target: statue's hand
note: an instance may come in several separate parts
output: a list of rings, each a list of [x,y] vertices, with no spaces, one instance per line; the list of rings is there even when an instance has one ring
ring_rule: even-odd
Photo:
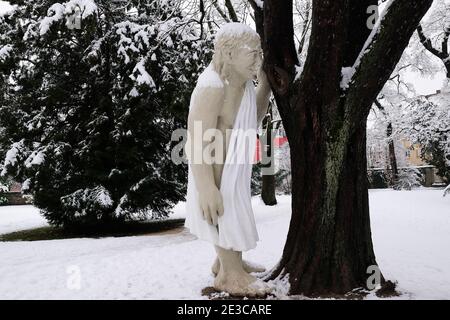
[[[262,63],[258,71],[257,76],[258,81],[259,85],[269,85],[269,84],[266,72],[264,71],[263,66],[264,64]]]
[[[222,196],[218,188],[214,184],[214,186],[210,188],[199,193],[199,197],[200,207],[202,211],[203,217],[208,223],[208,224],[216,226],[218,223],[218,217],[222,216],[224,212],[223,205],[223,201]]]

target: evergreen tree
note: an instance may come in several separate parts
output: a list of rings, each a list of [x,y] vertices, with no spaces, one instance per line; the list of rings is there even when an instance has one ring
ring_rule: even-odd
[[[172,206],[185,197],[185,168],[174,164],[170,159],[171,131],[185,126],[190,96],[196,79],[203,68],[202,62],[209,60],[211,41],[200,39],[191,21],[185,17],[176,1],[137,1],[75,0],[63,2],[43,0],[24,1],[10,1],[18,7],[1,21],[0,28],[7,29],[0,39],[0,50],[8,51],[0,61],[0,76],[7,93],[0,102],[0,115],[4,131],[0,143],[8,146],[2,172],[24,182],[24,187],[34,195],[34,203],[51,223],[66,226],[120,222],[132,219],[165,217]]]

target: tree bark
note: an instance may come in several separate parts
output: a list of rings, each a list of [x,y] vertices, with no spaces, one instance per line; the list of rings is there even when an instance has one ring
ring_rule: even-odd
[[[262,145],[262,153],[265,165],[263,166],[262,173],[262,178],[261,197],[265,205],[273,206],[277,204],[276,195],[276,191],[275,172],[272,170],[268,170],[268,168],[272,168],[273,160],[273,148],[272,125],[272,106],[269,106],[270,117],[266,116],[263,122],[263,129],[266,133],[266,136],[262,136],[261,142],[265,144]],[[249,0],[254,12],[256,30],[260,37],[261,41],[261,46],[264,50],[264,11],[258,6],[254,0]],[[268,164],[267,157],[271,157]]]
[[[295,66],[298,62],[293,42],[292,1],[265,0],[264,5],[264,18],[266,71],[273,90],[291,148],[292,192],[292,215],[288,234],[281,261],[271,274],[269,280],[288,275],[291,294],[302,294],[310,296],[344,294],[356,288],[366,287],[368,266],[377,265],[371,238],[368,196],[366,146],[366,122],[370,107],[400,58],[421,18],[431,5],[432,0],[397,0],[392,3],[379,31],[374,37],[370,47],[362,50],[370,32],[366,26],[366,11],[368,6],[378,3],[372,0],[313,0],[312,27],[308,54],[300,80],[294,82]],[[354,65],[355,71],[348,89],[341,88],[342,68]],[[361,50],[366,53],[359,58]]]
[[[265,118],[263,122],[263,130],[264,134],[261,138],[262,146],[262,184],[261,197],[265,205],[272,206],[277,204],[276,195],[275,171],[273,165],[274,165],[273,128],[272,106],[270,104],[268,114]]]
[[[389,160],[392,173],[391,184],[394,188],[397,184],[398,180],[398,173],[399,175],[397,161],[395,151],[395,147],[394,142],[392,138],[392,130],[393,132],[392,124],[393,123],[389,122],[386,133],[387,135],[388,140],[388,144]]]

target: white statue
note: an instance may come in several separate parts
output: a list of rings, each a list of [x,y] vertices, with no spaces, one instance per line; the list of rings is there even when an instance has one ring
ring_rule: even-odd
[[[269,290],[267,285],[249,273],[263,271],[265,269],[242,260],[242,252],[255,248],[258,240],[258,235],[251,205],[250,181],[256,142],[256,129],[267,111],[271,90],[262,67],[262,54],[260,36],[248,26],[238,23],[227,23],[216,33],[213,60],[200,76],[191,97],[188,125],[189,138],[186,147],[189,163],[188,189],[186,206],[187,216],[185,224],[192,234],[215,245],[217,257],[211,270],[215,275],[214,288],[219,291],[225,291],[234,296],[247,296],[254,297],[266,295]],[[259,83],[256,92],[252,80],[258,78]],[[200,155],[200,159],[194,157]]]

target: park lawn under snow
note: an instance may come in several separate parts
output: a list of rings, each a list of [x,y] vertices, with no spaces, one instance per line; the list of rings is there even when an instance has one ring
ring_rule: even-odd
[[[211,245],[199,240],[185,231],[177,233],[169,233],[157,235],[93,239],[86,238],[27,242],[0,242],[0,299],[205,299],[200,291],[214,282],[210,267],[215,255]],[[401,298],[424,299],[450,299],[450,197],[442,198],[442,190],[421,189],[413,191],[370,190],[371,221],[374,245],[379,265],[386,278],[398,282],[398,288],[404,294]],[[244,254],[245,258],[271,268],[276,264],[281,254],[289,224],[290,212],[290,196],[278,196],[279,204],[273,207],[265,207],[257,196],[252,201],[261,240],[256,249]],[[31,206],[0,207],[0,234],[45,225],[45,221],[38,215],[38,210]],[[174,217],[184,216],[184,203],[175,206]]]
[[[29,205],[14,205],[10,206],[0,206],[0,234],[3,234],[23,230],[34,228],[43,227],[48,225],[45,218],[39,214],[39,210]],[[1,242],[0,247],[1,249]]]

